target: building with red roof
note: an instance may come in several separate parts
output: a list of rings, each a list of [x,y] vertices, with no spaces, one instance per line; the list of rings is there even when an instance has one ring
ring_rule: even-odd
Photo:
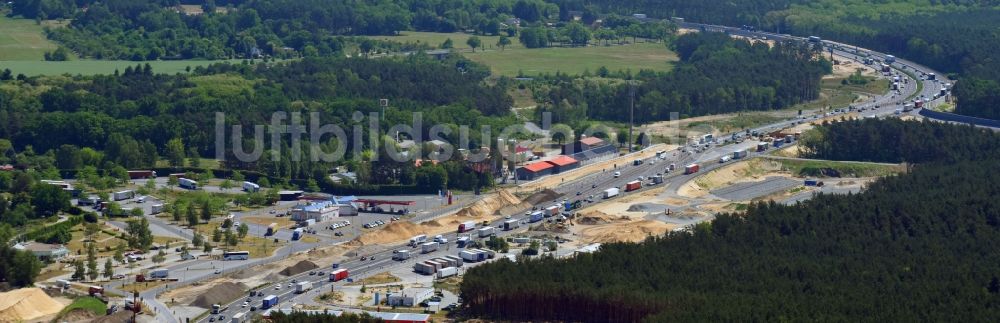
[[[516,170],[516,175],[518,179],[523,180],[532,180],[538,178],[542,176],[553,174],[555,172],[556,166],[546,161],[542,162],[537,162],[526,165]]]
[[[580,166],[580,162],[570,156],[561,155],[556,158],[545,162],[551,164],[554,168],[554,174],[562,173],[563,172],[574,169]]]

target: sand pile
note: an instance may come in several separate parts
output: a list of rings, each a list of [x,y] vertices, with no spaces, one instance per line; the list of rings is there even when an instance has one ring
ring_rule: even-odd
[[[312,262],[307,260],[302,260],[292,266],[286,268],[278,273],[285,276],[290,276],[294,275],[314,269],[318,268],[319,266]]]
[[[650,236],[657,236],[662,235],[677,225],[663,223],[659,221],[645,220],[631,222],[623,222],[608,224],[598,225],[582,229],[578,235],[582,243],[593,243],[597,242],[602,243],[621,241],[632,242],[637,242],[642,241]]]
[[[630,219],[625,216],[613,216],[603,212],[599,211],[592,211],[584,214],[578,215],[574,222],[578,224],[585,225],[590,225],[609,224],[607,223],[626,221]]]
[[[206,309],[210,309],[212,304],[225,304],[234,300],[242,296],[248,290],[247,286],[241,283],[225,282],[216,285],[207,290],[197,297],[190,305]]]
[[[64,305],[50,297],[43,291],[38,288],[23,288],[0,294],[0,321],[5,322],[28,321],[38,318],[59,313],[64,307]]]
[[[131,312],[123,310],[119,310],[119,311],[111,315],[98,317],[89,323],[115,323],[128,322],[131,318]]]
[[[481,217],[499,215],[500,210],[507,207],[515,207],[523,203],[520,199],[507,191],[502,189],[495,193],[491,193],[486,197],[458,211],[456,214],[463,217]]]
[[[523,202],[533,205],[541,204],[555,200],[563,195],[554,191],[550,189],[546,189],[539,192],[533,194],[524,199],[523,198]]]

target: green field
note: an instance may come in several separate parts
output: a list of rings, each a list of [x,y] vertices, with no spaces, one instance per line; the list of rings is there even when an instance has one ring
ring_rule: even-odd
[[[24,74],[30,76],[41,75],[82,74],[80,75],[111,74],[116,70],[123,71],[127,67],[148,62],[120,61],[76,60],[59,62],[37,61],[21,61],[0,61],[0,69],[10,68],[14,74]],[[242,60],[181,60],[179,61],[148,61],[154,72],[172,74],[185,72],[186,67],[204,66],[218,62],[229,62],[238,63]]]
[[[672,66],[672,62],[677,60],[676,54],[666,49],[663,44],[647,43],[616,46],[596,46],[572,48],[510,49],[503,51],[495,50],[463,54],[470,59],[488,65],[494,73],[499,75],[514,76],[518,75],[519,71],[527,75],[533,75],[560,72],[572,74],[578,74],[588,70],[594,74],[602,65],[611,71],[628,70],[636,72],[642,69],[649,69],[657,71],[668,71]]]
[[[56,45],[45,37],[42,30],[44,25],[49,23],[47,22],[42,25],[36,24],[33,20],[9,18],[3,15],[0,15],[0,55],[0,61],[7,60],[43,60],[43,56],[46,51],[51,51],[55,49]]]
[[[80,309],[92,312],[98,316],[103,316],[106,312],[106,304],[100,300],[96,298],[87,296],[88,297],[81,297],[76,299],[69,305],[62,310],[58,316],[61,317],[70,312],[77,309]]]

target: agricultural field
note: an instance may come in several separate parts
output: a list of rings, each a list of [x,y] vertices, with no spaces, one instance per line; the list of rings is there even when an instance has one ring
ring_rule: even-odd
[[[215,63],[223,62],[238,63],[242,60],[189,60],[167,61],[145,61],[141,62],[116,60],[112,61],[102,60],[75,60],[55,62],[47,61],[27,61],[23,60],[11,61],[0,61],[0,69],[11,69],[14,74],[24,74],[29,76],[44,75],[59,75],[64,74],[79,75],[112,74],[115,70],[123,71],[126,67],[149,63],[154,72],[170,74],[184,73],[188,67],[206,66]]]
[[[0,35],[0,61],[21,60],[35,60],[39,61],[43,60],[44,52],[56,49],[57,45],[47,39],[43,32],[43,27],[47,25],[55,25],[59,23],[55,22],[44,22],[40,24],[36,24],[34,20],[10,18],[4,15],[0,17],[0,28],[3,32]],[[0,65],[6,65],[8,62],[0,62]]]
[[[666,49],[663,43],[639,43],[635,44],[616,46],[595,46],[571,48],[560,47],[533,49],[516,49],[479,51],[475,53],[467,52],[463,54],[468,58],[489,66],[495,75],[516,76],[521,72],[525,75],[552,74],[559,72],[571,74],[580,74],[585,71],[596,72],[602,65],[611,71],[628,70],[636,72],[643,68],[658,71],[668,71],[672,66],[672,62],[678,59],[675,53]]]
[[[406,31],[394,36],[366,36],[372,39],[404,43],[425,44],[433,48],[440,48],[442,43],[448,39],[452,40],[454,49],[463,51],[472,49],[466,43],[469,38],[474,35],[463,33],[446,33],[424,32]],[[482,42],[482,48],[489,49],[498,49],[497,45],[500,36],[478,36]],[[508,37],[511,42],[505,49],[510,49],[523,48],[517,37]]]

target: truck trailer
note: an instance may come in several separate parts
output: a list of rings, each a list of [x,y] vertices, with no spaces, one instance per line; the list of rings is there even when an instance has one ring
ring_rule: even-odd
[[[247,181],[243,182],[242,187],[243,191],[250,192],[257,192],[260,190],[260,186],[258,184]]]
[[[293,231],[292,240],[299,240],[302,236],[304,231],[302,228],[298,228]]]
[[[504,231],[508,231],[516,229],[519,227],[519,221],[516,219],[511,219],[503,222],[502,227]]]
[[[700,165],[696,164],[691,164],[686,166],[685,167],[685,173],[683,174],[692,174],[698,172],[700,168]]]
[[[530,214],[530,217],[529,222],[533,223],[536,222],[541,221],[544,217],[544,212],[540,211],[535,211]]]
[[[304,293],[312,289],[313,287],[312,282],[306,281],[302,281],[304,282],[298,282],[295,287],[296,287],[295,292],[299,294]]]
[[[133,198],[134,196],[134,191],[130,190],[123,190],[125,191],[114,192],[112,196],[112,197],[114,201],[118,201]]]
[[[607,199],[612,198],[618,195],[619,193],[619,189],[617,188],[609,188],[604,191],[604,198]]]
[[[339,281],[345,279],[349,277],[349,273],[347,269],[339,269],[332,271],[329,275],[329,281],[334,282]]]
[[[438,248],[438,243],[434,242],[426,242],[422,244],[421,245],[421,253],[425,253],[424,254],[432,252],[437,250]]]
[[[178,181],[179,187],[191,190],[197,190],[198,186],[198,185],[197,181],[185,178],[180,178]]]
[[[261,309],[268,309],[276,305],[277,305],[278,301],[279,301],[278,296],[272,294],[265,297],[262,301]]]
[[[625,191],[628,192],[637,190],[641,188],[642,186],[641,182],[637,180],[629,182],[625,184]]]
[[[447,268],[443,268],[437,272],[437,279],[441,279],[457,275],[457,268],[455,267],[445,267]]]
[[[495,234],[495,231],[494,227],[490,226],[486,226],[479,229],[478,230],[478,235],[480,238],[487,237],[491,236]]]
[[[746,149],[742,149],[740,150],[734,151],[733,155],[733,159],[741,159],[747,157],[748,153]]]
[[[462,233],[474,230],[476,227],[476,222],[474,221],[467,221],[460,224],[459,224],[457,232]]]
[[[423,234],[422,234],[410,238],[409,243],[410,246],[415,247],[422,243],[426,242],[427,240],[427,236]]]

